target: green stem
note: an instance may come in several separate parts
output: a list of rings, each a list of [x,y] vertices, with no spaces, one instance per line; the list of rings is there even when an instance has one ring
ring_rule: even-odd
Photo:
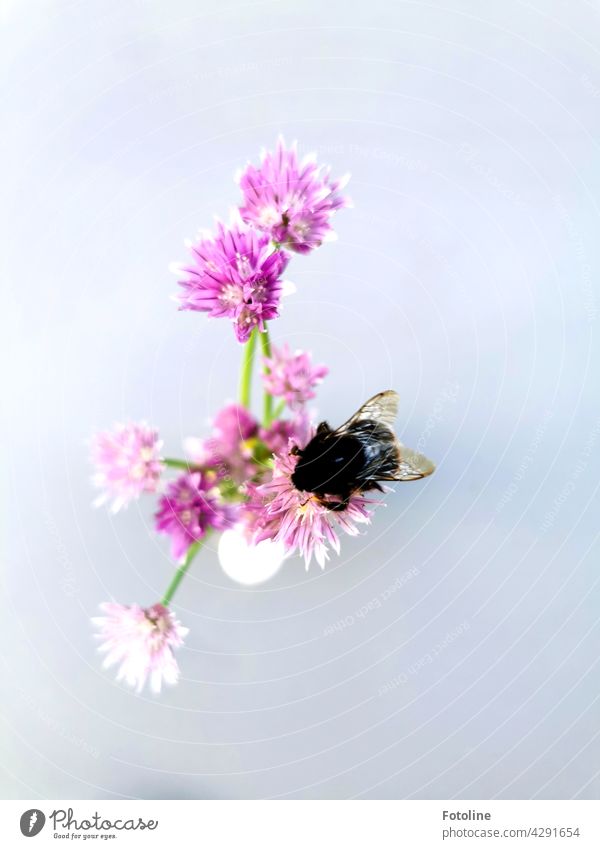
[[[268,427],[273,420],[273,397],[265,388],[264,393],[263,411],[264,426]],[[265,322],[265,331],[261,335],[262,357],[271,358],[271,347],[268,329]],[[264,370],[266,374],[268,370],[265,366]]]
[[[273,421],[280,418],[281,415],[284,410],[285,406],[285,400],[283,400],[279,402],[279,403],[275,408],[272,418]]]
[[[173,596],[195,557],[202,545],[202,541],[196,541],[189,548],[183,563],[177,570],[161,602],[163,606],[168,607]]]
[[[185,460],[173,458],[164,458],[160,461],[166,466],[172,468],[190,470],[192,471],[200,469],[198,465]]]
[[[254,328],[244,348],[244,354],[243,358],[239,393],[240,403],[249,410],[251,397],[251,384],[254,359],[258,330]]]

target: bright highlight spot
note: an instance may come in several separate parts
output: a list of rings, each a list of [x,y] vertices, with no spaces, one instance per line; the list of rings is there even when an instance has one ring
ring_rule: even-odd
[[[224,572],[230,578],[237,583],[248,586],[260,584],[272,578],[279,570],[286,556],[283,544],[269,540],[265,540],[255,545],[248,544],[242,531],[236,528],[222,532],[218,546],[218,557]]]

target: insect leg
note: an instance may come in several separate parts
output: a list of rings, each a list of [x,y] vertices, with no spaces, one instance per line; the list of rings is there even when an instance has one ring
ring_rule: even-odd
[[[319,502],[325,507],[330,510],[335,511],[342,511],[348,508],[349,500],[350,496],[346,496],[342,501],[328,501],[323,499],[319,499]]]

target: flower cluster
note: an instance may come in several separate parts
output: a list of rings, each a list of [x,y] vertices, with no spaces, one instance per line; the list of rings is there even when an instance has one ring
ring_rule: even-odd
[[[140,692],[149,677],[151,689],[160,693],[162,682],[173,684],[177,682],[179,669],[172,650],[181,646],[188,630],[182,626],[168,609],[159,603],[145,609],[137,605],[123,605],[115,603],[105,603],[100,606],[105,616],[92,619],[99,630],[99,637],[102,641],[99,650],[106,654],[104,667],[120,664],[117,678],[136,688]]]
[[[349,177],[331,181],[328,171],[319,168],[312,157],[307,157],[299,163],[295,144],[288,150],[280,138],[274,153],[263,151],[261,165],[257,168],[250,164],[238,179],[244,196],[240,214],[245,221],[267,234],[275,243],[298,253],[308,253],[333,234],[330,220],[333,213],[348,204],[348,200],[341,193]]]
[[[192,544],[203,539],[210,530],[224,530],[234,524],[235,514],[233,508],[222,502],[217,488],[215,473],[197,471],[184,474],[169,484],[166,494],[161,497],[156,515],[156,531],[167,534],[171,539],[172,556],[176,561],[184,558]]]
[[[303,446],[290,439],[290,450],[275,456],[272,476],[270,480],[254,488],[246,521],[252,539],[257,542],[267,539],[283,543],[287,552],[297,552],[303,556],[308,570],[313,555],[322,569],[329,557],[329,547],[339,554],[340,550],[339,529],[353,536],[359,533],[358,524],[368,524],[371,519],[370,507],[377,502],[362,495],[352,495],[343,510],[331,510],[313,493],[297,489],[291,478],[299,458],[292,449]]]
[[[274,457],[272,477],[263,484],[249,486],[249,498],[244,507],[244,521],[248,537],[255,544],[267,539],[282,543],[288,553],[296,552],[302,556],[308,570],[313,554],[320,567],[324,570],[330,547],[339,555],[340,542],[337,530],[343,530],[352,537],[359,533],[357,525],[371,522],[371,506],[377,502],[362,495],[352,495],[343,511],[331,510],[313,493],[297,489],[292,482],[292,477],[298,458],[293,449],[301,446],[291,438],[288,450]]]
[[[214,470],[220,478],[229,478],[236,484],[241,484],[254,474],[253,449],[260,425],[249,410],[238,404],[232,403],[223,408],[214,419],[212,436],[204,440],[197,438],[188,438],[185,443],[186,450],[192,462],[197,465]]]
[[[309,400],[315,397],[314,388],[321,383],[328,372],[327,366],[321,365],[313,368],[310,354],[302,351],[290,352],[288,344],[279,349],[273,346],[272,356],[264,359],[266,370],[263,377],[264,387],[272,396],[283,398],[291,409],[298,409]]]
[[[191,245],[191,261],[185,265],[174,264],[173,269],[179,276],[180,291],[178,298],[181,309],[207,312],[210,317],[224,317],[231,320],[238,342],[246,343],[254,329],[264,332],[265,322],[278,317],[281,297],[284,290],[283,274],[289,262],[289,252],[306,253],[320,245],[325,238],[333,233],[330,221],[332,214],[350,202],[340,193],[348,179],[334,181],[309,157],[299,164],[295,145],[287,150],[281,138],[274,153],[264,153],[260,168],[249,164],[238,180],[244,196],[242,206],[234,213],[228,227],[219,221],[214,235],[202,231],[197,242]]]
[[[277,317],[283,284],[282,275],[289,261],[285,252],[272,247],[268,236],[252,229],[235,220],[228,229],[219,222],[216,236],[203,235],[199,242],[192,246],[192,263],[176,269],[185,275],[180,282],[182,290],[178,298],[182,309],[207,312],[210,317],[228,317],[232,322],[238,342],[246,342],[254,328],[264,331],[266,321]]]
[[[160,450],[162,445],[157,432],[144,423],[134,424],[118,424],[113,431],[99,432],[93,436],[91,444],[91,458],[95,471],[93,478],[93,484],[102,490],[95,503],[99,505],[112,500],[112,510],[116,512],[144,493],[152,493],[156,491],[161,472]]]
[[[238,177],[243,200],[227,225],[219,221],[213,233],[203,232],[190,247],[190,261],[177,266],[179,308],[229,320],[244,351],[239,402],[228,403],[217,413],[207,436],[192,436],[184,442],[185,459],[163,456],[158,432],[144,423],[120,425],[92,437],[91,452],[95,484],[101,491],[97,504],[108,500],[116,511],[144,493],[157,496],[154,531],[169,538],[171,555],[178,565],[161,601],[148,607],[110,603],[100,605],[103,615],[93,620],[99,632],[105,666],[118,665],[118,678],[140,691],[148,681],[153,692],[177,681],[179,672],[174,653],[187,633],[170,609],[171,601],[206,536],[224,531],[219,551],[229,551],[239,576],[241,559],[254,563],[266,553],[261,574],[271,574],[283,558],[295,552],[304,558],[307,569],[313,557],[323,569],[331,551],[340,552],[340,531],[356,536],[360,526],[369,523],[375,502],[357,489],[325,495],[299,489],[294,482],[310,483],[294,473],[303,449],[316,438],[307,407],[328,371],[325,365],[314,365],[310,353],[284,345],[271,345],[266,324],[279,316],[282,295],[289,287],[283,277],[293,254],[306,254],[333,236],[332,215],[349,202],[342,193],[346,181],[334,179],[310,157],[300,161],[296,149],[279,140],[273,152],[264,152],[259,167],[249,164]],[[264,416],[259,420],[250,407],[251,377],[260,338]]]

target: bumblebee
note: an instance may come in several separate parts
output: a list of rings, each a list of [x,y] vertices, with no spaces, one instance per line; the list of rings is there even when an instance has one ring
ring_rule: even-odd
[[[380,481],[415,481],[433,473],[435,465],[424,456],[402,445],[394,434],[393,425],[397,416],[399,397],[395,391],[387,390],[372,397],[347,421],[335,430],[325,421],[319,424],[315,435],[303,449],[294,448],[293,452],[299,458],[291,477],[292,483],[296,488],[313,494],[327,508],[340,511],[346,509],[352,495],[375,489],[383,491]]]

